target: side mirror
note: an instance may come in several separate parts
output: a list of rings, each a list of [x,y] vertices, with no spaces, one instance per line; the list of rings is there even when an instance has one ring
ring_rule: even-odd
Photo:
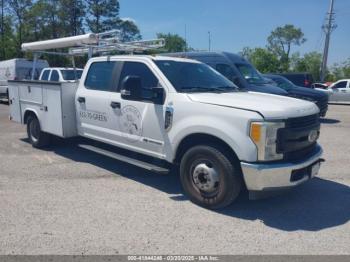
[[[165,100],[165,92],[163,88],[164,87],[155,87],[153,88],[152,89],[152,96],[151,100],[152,100],[154,104],[163,105]]]
[[[138,76],[134,76],[130,75],[130,76],[125,77],[121,85],[121,91],[120,91],[122,99],[128,100],[139,101],[150,101],[154,103],[154,104],[158,104],[160,105],[164,104],[165,98],[165,92],[163,87],[143,88],[141,78]]]
[[[121,95],[122,99],[129,100],[141,100],[142,98],[142,87],[141,78],[138,76],[134,76],[130,75],[132,76],[128,76],[123,79],[121,87]]]

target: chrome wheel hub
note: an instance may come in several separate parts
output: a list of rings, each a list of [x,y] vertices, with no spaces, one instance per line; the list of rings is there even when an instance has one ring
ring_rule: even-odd
[[[215,168],[212,166],[208,164],[204,163],[200,163],[193,169],[193,173],[192,174],[194,184],[198,189],[207,193],[209,193],[213,192],[218,188],[219,182],[219,175]]]

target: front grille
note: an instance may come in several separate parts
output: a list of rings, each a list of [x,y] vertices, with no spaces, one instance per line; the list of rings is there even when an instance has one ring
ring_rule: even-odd
[[[295,118],[291,118],[286,121],[286,128],[298,128],[305,127],[316,124],[319,124],[319,115],[317,114],[313,114],[315,115],[311,115],[302,117]]]
[[[320,127],[319,118],[319,114],[312,115],[303,117],[293,118],[286,120],[285,124],[285,128],[279,129],[278,133],[277,142],[277,153],[282,153],[284,156],[284,160],[297,160],[302,159],[308,156],[315,148],[318,142],[309,140],[309,136],[312,131],[317,132],[317,138],[318,138]]]

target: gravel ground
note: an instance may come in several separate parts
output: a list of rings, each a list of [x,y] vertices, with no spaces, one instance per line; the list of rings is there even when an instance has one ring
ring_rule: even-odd
[[[269,199],[254,201],[249,201],[244,193],[232,206],[220,211],[210,211],[194,205],[184,196],[177,175],[158,175],[78,148],[75,141],[62,142],[44,151],[34,149],[28,144],[24,127],[8,120],[8,106],[0,103],[0,254],[350,254],[350,138],[350,106],[331,105],[327,118],[323,120],[320,142],[324,148],[327,162],[323,164],[319,177],[291,192]]]

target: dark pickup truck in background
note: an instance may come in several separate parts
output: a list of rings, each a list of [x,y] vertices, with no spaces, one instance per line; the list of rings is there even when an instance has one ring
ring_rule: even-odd
[[[319,108],[320,110],[320,116],[322,117],[326,116],[326,115],[328,108],[328,103],[329,97],[327,93],[309,88],[298,86],[293,83],[286,78],[282,76],[273,74],[264,74],[263,77],[272,80],[271,84],[275,83],[280,88],[285,90],[288,94],[290,96],[297,98],[314,102]]]

